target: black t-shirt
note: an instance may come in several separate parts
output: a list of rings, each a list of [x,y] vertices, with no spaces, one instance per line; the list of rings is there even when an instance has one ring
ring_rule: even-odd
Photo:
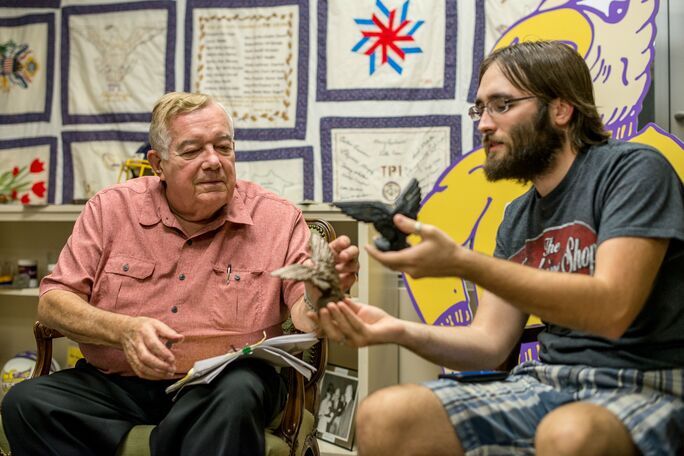
[[[555,364],[580,364],[601,367],[656,369],[684,367],[684,187],[669,163],[660,153],[648,146],[611,140],[606,144],[594,147],[578,155],[567,175],[553,191],[542,199],[533,188],[507,206],[498,234],[495,256],[542,269],[593,275],[596,250],[600,243],[610,238],[626,236],[670,239],[669,247],[651,293],[643,309],[622,337],[615,341],[548,323],[545,331],[540,334],[540,360]]]

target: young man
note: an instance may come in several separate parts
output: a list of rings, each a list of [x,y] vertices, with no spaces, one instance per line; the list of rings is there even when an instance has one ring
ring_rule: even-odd
[[[482,133],[486,159],[484,171],[490,180],[515,179],[534,184],[528,192],[510,204],[499,230],[494,258],[463,248],[438,229],[397,215],[395,222],[402,231],[420,234],[422,242],[400,252],[381,252],[368,245],[368,253],[386,266],[416,276],[457,276],[476,283],[485,289],[471,327],[440,327],[401,321],[373,307],[348,301],[332,304],[320,312],[320,324],[329,337],[357,346],[389,342],[400,344],[432,361],[456,370],[492,369],[502,363],[518,340],[529,314],[539,315],[548,325],[540,337],[540,363],[529,362],[515,368],[506,380],[477,384],[440,380],[421,385],[403,385],[381,390],[363,401],[356,421],[360,456],[400,454],[502,454],[585,455],[677,454],[684,439],[684,188],[666,159],[648,146],[608,140],[595,107],[590,73],[583,59],[565,43],[525,42],[493,52],[482,64],[476,104],[468,112]]]
[[[290,313],[296,327],[307,332],[316,328],[306,315],[303,285],[271,277],[270,272],[285,265],[306,261],[309,230],[298,207],[252,183],[236,180],[233,124],[223,107],[203,94],[169,93],[161,98],[153,110],[148,158],[158,177],[141,177],[101,191],[86,204],[52,274],[42,281],[38,319],[78,342],[86,358],[74,368],[19,384],[8,393],[2,404],[3,423],[13,454],[113,454],[126,433],[136,424],[156,424],[150,439],[151,454],[227,454],[264,455],[264,428],[282,408],[286,394],[284,381],[271,365],[254,359],[233,363],[210,384],[186,388],[174,402],[163,390],[188,371],[196,360],[215,356],[261,339],[264,330],[269,337],[281,333],[281,324]],[[343,286],[350,287],[358,268],[357,251],[344,236],[331,243]]]

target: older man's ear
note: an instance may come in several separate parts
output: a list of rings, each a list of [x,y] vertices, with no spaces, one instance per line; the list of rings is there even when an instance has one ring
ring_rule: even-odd
[[[155,173],[163,179],[163,170],[161,164],[162,159],[160,153],[154,149],[150,149],[147,153],[147,159],[152,167]]]

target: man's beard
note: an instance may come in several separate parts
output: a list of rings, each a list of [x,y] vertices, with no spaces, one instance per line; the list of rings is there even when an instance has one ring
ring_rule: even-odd
[[[547,105],[541,105],[534,122],[530,121],[512,128],[509,140],[500,141],[507,150],[498,149],[499,157],[489,159],[489,152],[483,168],[488,181],[495,181],[503,179],[511,179],[526,183],[537,177],[542,175],[550,169],[563,144],[564,138],[564,133],[553,125],[549,118]],[[489,135],[485,135],[483,142],[486,152],[492,139]]]

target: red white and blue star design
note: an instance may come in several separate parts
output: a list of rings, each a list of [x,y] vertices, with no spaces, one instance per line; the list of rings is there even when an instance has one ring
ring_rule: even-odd
[[[0,89],[4,92],[9,92],[12,85],[27,89],[38,69],[38,65],[32,55],[32,51],[27,44],[17,44],[12,40],[0,44]]]
[[[399,8],[389,10],[381,0],[376,0],[376,10],[369,19],[353,19],[361,30],[362,38],[352,47],[352,52],[364,54],[369,57],[369,74],[373,75],[381,66],[387,64],[398,74],[402,74],[403,69],[402,65],[408,54],[423,53],[422,49],[415,43],[414,34],[424,24],[423,20],[413,21],[408,19],[408,13],[410,0],[405,1],[398,12]]]

